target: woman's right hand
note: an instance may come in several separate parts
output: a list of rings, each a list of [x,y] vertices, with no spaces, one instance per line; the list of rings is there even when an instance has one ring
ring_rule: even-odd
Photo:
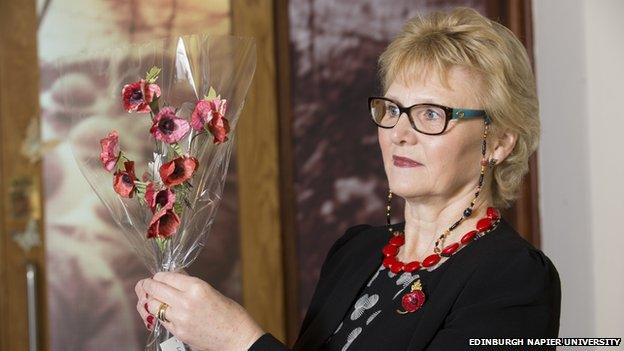
[[[152,329],[156,322],[155,317],[160,306],[164,304],[168,306],[162,326],[181,341],[195,349],[227,351],[246,350],[265,333],[248,312],[240,305],[213,288],[209,283],[197,278],[183,274],[171,272],[159,272],[152,278],[143,279],[137,283],[135,289],[138,299],[137,310],[144,320],[148,329]]]
[[[146,327],[150,332],[153,328],[155,323],[155,316],[151,315],[148,310],[147,303],[149,296],[143,288],[143,284],[135,284],[135,292],[137,296],[137,303],[136,307],[138,312],[142,319]],[[189,275],[184,269],[178,272],[182,274]]]

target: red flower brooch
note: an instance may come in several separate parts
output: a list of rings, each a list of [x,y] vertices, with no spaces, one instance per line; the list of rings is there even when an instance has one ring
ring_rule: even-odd
[[[432,267],[439,263],[442,257],[449,257],[458,251],[460,247],[466,246],[478,238],[495,229],[500,221],[500,213],[495,207],[487,207],[486,216],[477,221],[476,230],[473,230],[463,235],[460,241],[448,245],[439,252],[435,252],[424,259],[421,265],[421,261],[414,261],[407,263],[399,261],[396,257],[400,248],[405,244],[405,237],[403,233],[395,232],[390,239],[387,245],[382,248],[382,253],[385,258],[382,262],[383,266],[387,268],[393,273],[397,274],[401,272],[411,272]],[[425,295],[422,289],[420,278],[412,286],[411,291],[403,296],[402,300],[402,304],[404,311],[397,310],[398,313],[403,314],[413,312],[419,309],[425,303]]]
[[[410,292],[403,295],[402,299],[402,303],[403,311],[397,309],[398,314],[404,314],[413,312],[421,308],[425,301],[426,297],[422,289],[420,278],[412,284]]]

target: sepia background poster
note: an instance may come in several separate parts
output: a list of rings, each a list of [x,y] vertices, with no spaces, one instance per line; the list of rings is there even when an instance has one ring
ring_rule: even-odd
[[[65,88],[80,98],[81,105],[71,107],[85,110],[102,103],[120,103],[102,101],[97,88],[102,82],[95,81],[85,69],[95,57],[81,58],[81,52],[96,52],[115,46],[195,33],[228,34],[230,30],[230,5],[228,0],[161,0],[146,2],[114,0],[50,0],[38,2],[39,21],[38,34],[39,61],[41,73],[40,90],[42,137],[49,147],[43,157],[46,254],[51,351],[109,350],[114,344],[130,351],[143,349],[147,332],[135,310],[134,283],[149,275],[104,207],[83,178],[74,161],[66,136],[73,126],[60,100]],[[189,271],[208,281],[227,296],[240,301],[241,289],[235,159],[232,159],[224,193],[208,244]],[[73,61],[72,69],[61,76],[55,69],[57,58]],[[140,77],[109,77],[115,79],[133,80]],[[94,132],[91,140],[98,140]]]

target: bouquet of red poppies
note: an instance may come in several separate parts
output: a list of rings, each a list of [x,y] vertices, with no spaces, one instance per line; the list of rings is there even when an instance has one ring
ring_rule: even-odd
[[[255,67],[255,47],[252,39],[228,36],[212,36],[201,34],[131,46],[63,62],[62,71],[72,78],[72,70],[77,67],[76,74],[86,75],[93,89],[99,89],[98,101],[90,103],[91,109],[76,109],[75,125],[70,136],[70,143],[80,170],[151,272],[181,270],[191,263],[205,244],[220,201],[233,143],[234,132]],[[146,349],[157,350],[159,345],[170,338],[169,333],[157,324]],[[81,94],[75,90],[63,98],[68,106],[81,106]]]
[[[193,186],[193,178],[200,162],[194,155],[193,141],[203,134],[211,134],[214,144],[221,144],[228,140],[229,123],[225,115],[227,111],[227,100],[220,97],[211,86],[207,95],[195,103],[189,122],[174,106],[159,106],[161,90],[157,82],[161,69],[153,66],[147,73],[146,78],[123,86],[121,95],[124,110],[130,113],[148,114],[152,123],[149,132],[156,143],[157,150],[154,154],[154,161],[151,165],[151,173],[145,173],[141,179],[136,178],[135,161],[131,160],[119,147],[119,133],[115,130],[100,140],[101,150],[99,158],[104,169],[113,173],[112,187],[119,196],[125,198],[135,198],[140,205],[150,210],[152,216],[146,234],[146,238],[155,240],[159,249],[163,254],[172,236],[177,233],[181,223],[180,218],[185,210],[192,211],[194,207],[189,200]],[[188,149],[184,150],[179,143],[186,137],[192,135],[191,128],[195,133],[190,140]]]

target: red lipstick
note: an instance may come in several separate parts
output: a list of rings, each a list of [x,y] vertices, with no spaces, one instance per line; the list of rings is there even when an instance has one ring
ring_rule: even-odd
[[[406,157],[396,156],[398,155],[393,155],[393,164],[398,167],[415,167],[422,166],[422,164],[416,161]]]

